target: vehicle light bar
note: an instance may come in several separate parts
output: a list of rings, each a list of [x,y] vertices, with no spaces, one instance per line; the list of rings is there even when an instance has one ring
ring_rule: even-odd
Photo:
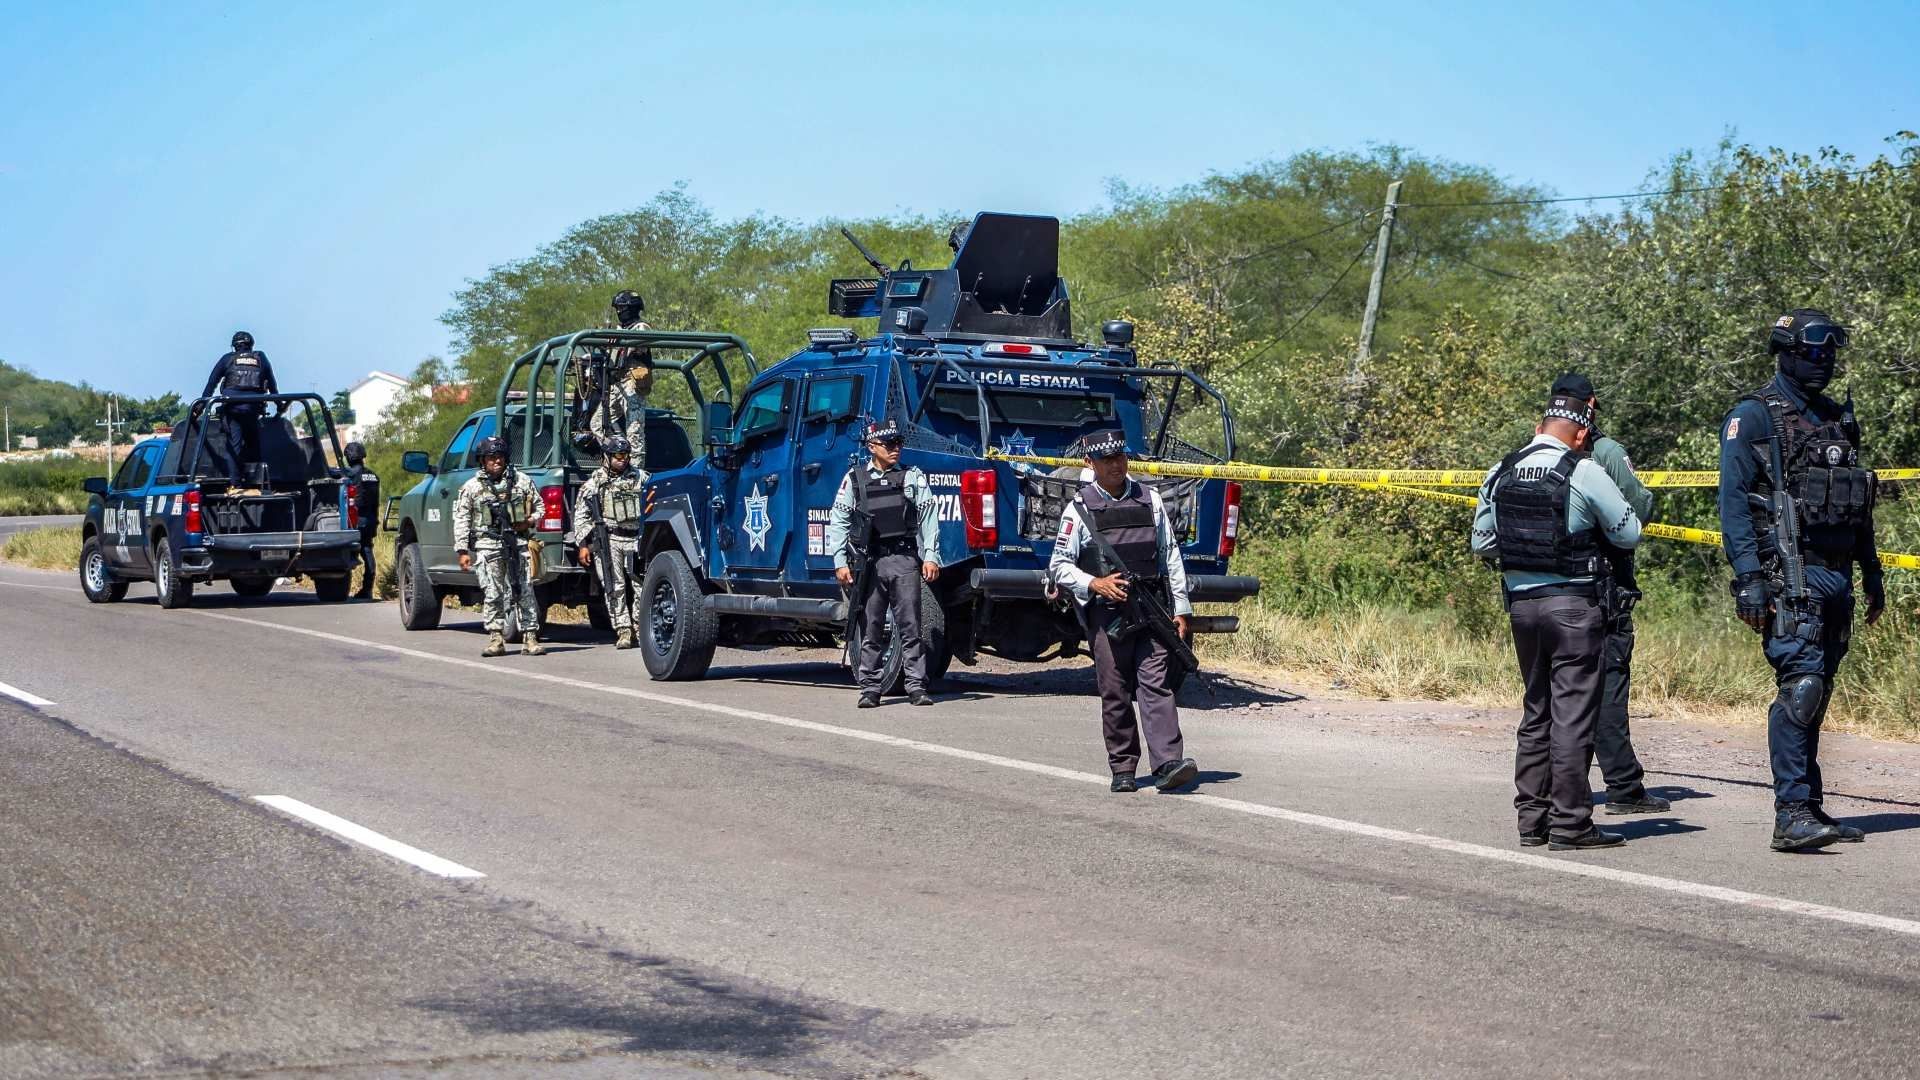
[[[856,334],[849,328],[816,328],[807,330],[807,337],[810,345],[817,347],[854,344],[858,339]]]
[[[1044,346],[1026,343],[1017,343],[1000,342],[987,344],[982,352],[986,355],[1000,355],[1044,358],[1049,356],[1048,349]]]

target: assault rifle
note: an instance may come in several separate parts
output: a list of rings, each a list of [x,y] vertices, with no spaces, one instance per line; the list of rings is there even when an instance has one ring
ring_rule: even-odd
[[[518,610],[522,600],[523,580],[520,561],[522,555],[519,545],[519,536],[506,500],[494,501],[490,506],[490,525],[493,531],[502,538],[501,556],[508,580],[513,612]],[[511,476],[509,472],[508,499],[512,497]],[[530,628],[522,627],[523,632]]]
[[[595,564],[595,575],[601,584],[603,595],[610,611],[615,599],[612,588],[613,580],[609,531],[605,519],[601,492],[595,491],[590,498],[586,499],[588,516],[591,523],[589,542]]]
[[[1769,573],[1775,587],[1773,633],[1779,637],[1792,637],[1807,608],[1809,599],[1798,519],[1798,508],[1788,486],[1782,447],[1785,436],[1784,423],[1776,408],[1768,404],[1770,430],[1768,466],[1771,494],[1765,497],[1749,493],[1749,506],[1768,512],[1771,518],[1770,536],[1775,558]]]
[[[1111,544],[1092,525],[1077,502],[1073,508],[1086,537],[1094,543],[1103,568],[1118,574],[1127,587],[1127,599],[1120,605],[1123,617],[1134,631],[1144,629],[1166,648],[1181,677],[1193,674],[1212,697],[1217,698],[1217,690],[1203,672],[1197,656],[1179,632],[1175,618],[1157,592],[1141,586],[1137,575],[1125,569],[1125,564]]]
[[[873,560],[867,548],[871,538],[872,524],[870,513],[866,510],[861,485],[855,483],[855,505],[849,512],[849,527],[845,548],[848,565],[854,578],[848,595],[844,639],[847,645],[849,666],[858,674],[859,657],[851,651],[866,592],[871,582]]]

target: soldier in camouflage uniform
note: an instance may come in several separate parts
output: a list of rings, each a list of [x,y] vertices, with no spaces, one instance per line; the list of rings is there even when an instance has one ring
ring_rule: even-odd
[[[464,484],[455,499],[453,524],[456,552],[462,571],[476,571],[484,596],[484,625],[490,636],[483,657],[504,656],[506,614],[517,593],[517,613],[526,656],[542,655],[545,650],[538,640],[539,610],[531,579],[532,561],[538,557],[538,542],[524,539],[530,535],[535,508],[540,501],[531,481],[508,465],[506,442],[496,436],[481,440],[477,450],[483,468]],[[517,555],[518,582],[509,580],[508,544]]]
[[[628,442],[616,434],[602,441],[603,463],[579,489],[573,518],[576,530],[574,540],[580,565],[597,570],[619,650],[636,646],[634,622],[639,608],[637,554],[643,488],[648,475],[632,466]]]
[[[591,403],[587,427],[602,444],[611,436],[620,435],[627,441],[632,455],[645,467],[645,400],[652,387],[652,357],[649,349],[629,347],[612,349],[605,369],[609,383],[602,402],[599,386],[590,386],[588,396]],[[645,330],[650,328],[640,317],[645,305],[639,295],[631,290],[621,290],[611,299],[616,318],[603,326],[612,329]]]

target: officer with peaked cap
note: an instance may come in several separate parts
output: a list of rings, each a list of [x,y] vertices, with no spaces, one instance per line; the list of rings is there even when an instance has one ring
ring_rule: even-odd
[[[848,601],[858,623],[860,648],[855,659],[860,708],[878,707],[882,696],[883,621],[891,613],[893,632],[903,658],[905,686],[911,705],[932,705],[927,689],[927,663],[922,641],[921,584],[938,580],[938,520],[926,475],[917,467],[900,468],[899,458],[904,441],[900,427],[892,419],[872,423],[865,432],[869,461],[850,470],[840,484],[829,517],[824,543],[833,554],[838,582],[850,590]]]
[[[1094,479],[1085,485],[1061,517],[1048,570],[1052,582],[1068,591],[1081,610],[1094,663],[1113,792],[1135,792],[1143,727],[1155,786],[1164,792],[1190,784],[1199,773],[1193,759],[1185,756],[1172,679],[1174,670],[1168,648],[1134,619],[1127,602],[1132,590],[1156,590],[1173,613],[1181,636],[1188,635],[1191,606],[1182,556],[1160,494],[1129,477],[1125,434],[1115,430],[1096,433],[1086,440],[1086,459]]]

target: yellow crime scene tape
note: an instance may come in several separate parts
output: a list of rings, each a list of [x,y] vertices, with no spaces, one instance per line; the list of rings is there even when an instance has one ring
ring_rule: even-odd
[[[1480,486],[1485,471],[1319,469],[1238,464],[1208,465],[1130,460],[1128,471],[1141,474],[1193,478],[1350,486],[1408,495],[1467,506],[1476,505],[1476,497],[1436,489],[1451,486]],[[1643,525],[1643,536],[1719,547],[1722,542],[1720,532],[1658,523]],[[1649,487],[1705,486],[1718,487],[1717,473],[1693,471],[1637,473]],[[1026,455],[1010,455],[989,448],[987,458],[1048,466],[1085,467],[1084,460]],[[1881,551],[1878,555],[1883,567],[1920,570],[1920,555]],[[1920,479],[1920,469],[1876,470],[1882,479]],[[1646,478],[1661,477],[1668,482],[1657,485]],[[1457,479],[1470,476],[1470,482]]]
[[[1243,463],[1201,464],[1136,461],[1129,464],[1129,471],[1147,475],[1262,482],[1349,485],[1410,485],[1428,487],[1479,487],[1486,474],[1486,469],[1466,470],[1354,469],[1263,466]],[[1707,470],[1652,470],[1635,473],[1649,488],[1698,487],[1718,487],[1718,472]],[[1052,467],[1084,467],[1084,460],[1033,455],[1013,455],[989,448],[986,457]],[[1920,468],[1910,469],[1883,469],[1874,471],[1881,481],[1920,480]]]

